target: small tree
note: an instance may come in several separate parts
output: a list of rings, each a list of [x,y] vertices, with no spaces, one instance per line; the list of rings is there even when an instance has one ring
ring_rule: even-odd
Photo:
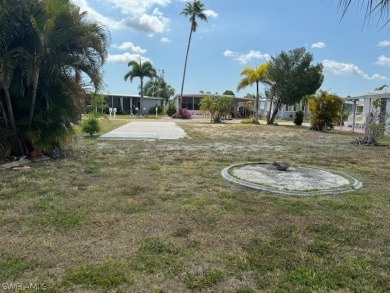
[[[343,104],[343,100],[338,96],[334,94],[330,94],[325,91],[320,91],[319,94],[309,99],[308,103],[311,114],[311,120],[310,118],[311,125],[311,129],[321,131],[333,129],[335,123],[340,115],[340,110]]]
[[[212,123],[221,123],[224,115],[228,115],[231,114],[232,108],[233,100],[231,97],[225,96],[208,96],[203,98],[200,102],[200,110],[203,112],[210,112],[211,117],[210,118]]]
[[[86,120],[85,120],[83,124],[82,129],[83,132],[92,136],[96,133],[100,132],[100,127],[99,122],[95,117],[91,116]]]
[[[297,112],[296,110],[294,117],[294,121],[293,121],[295,125],[299,126],[302,125],[304,116],[304,112],[302,110],[298,110]]]
[[[169,102],[169,104],[166,110],[166,114],[170,117],[172,117],[176,112],[177,111],[175,106],[173,102]]]
[[[272,95],[270,100],[274,107],[271,115],[271,108],[267,118],[267,124],[273,124],[275,118],[282,105],[292,105],[297,103],[306,95],[312,95],[320,88],[324,77],[322,73],[323,68],[322,64],[312,64],[313,60],[313,54],[306,52],[305,48],[298,48],[285,52],[282,51],[278,56],[272,56],[268,63],[269,65],[267,69],[267,78],[272,81],[270,92]]]

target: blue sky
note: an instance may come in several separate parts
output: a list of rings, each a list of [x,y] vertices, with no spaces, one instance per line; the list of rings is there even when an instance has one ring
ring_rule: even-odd
[[[368,25],[364,24],[364,10],[356,6],[352,7],[342,21],[336,0],[281,0],[275,1],[267,0],[205,0],[205,4],[209,18],[208,22],[199,22],[198,29],[192,39],[184,89],[184,93],[197,93],[201,90],[221,93],[228,89],[234,91],[237,97],[256,92],[254,87],[249,87],[237,93],[236,88],[240,78],[240,71],[247,66],[255,67],[266,62],[268,57],[299,47],[304,47],[314,55],[314,62],[323,62],[325,79],[322,88],[343,97],[356,95],[370,91],[384,84],[390,84],[390,37],[388,28],[380,30],[375,15]],[[103,23],[111,33],[111,44],[108,50],[109,54],[104,69],[105,92],[116,94],[138,94],[139,79],[134,79],[132,84],[122,78],[129,69],[127,65],[129,60],[150,60],[156,69],[164,70],[164,78],[179,94],[190,27],[190,21],[180,14],[187,1],[179,0],[73,0],[82,10],[88,12],[89,17]]]

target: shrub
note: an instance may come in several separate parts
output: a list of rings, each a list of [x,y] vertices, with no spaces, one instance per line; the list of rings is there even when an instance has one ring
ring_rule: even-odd
[[[301,110],[299,110],[295,112],[294,119],[294,124],[299,126],[302,125],[304,116],[304,112]]]
[[[92,136],[96,133],[100,132],[100,126],[98,120],[94,118],[89,118],[83,123],[82,130],[83,132]]]
[[[177,111],[176,108],[172,102],[170,102],[169,105],[166,110],[166,114],[170,117],[172,117],[176,112]]]
[[[157,114],[159,114],[160,116],[163,112],[163,108],[160,106],[156,105],[156,106],[154,106],[149,109],[148,114],[153,115],[155,115],[156,113],[156,108],[157,106]]]
[[[190,111],[189,110],[185,108],[181,108],[180,110],[179,108],[179,113],[177,113],[171,117],[173,117],[173,118],[190,119],[191,119],[192,115]]]
[[[321,91],[319,94],[310,98],[308,102],[310,111],[312,115],[310,120],[312,129],[322,131],[330,129],[333,129],[334,124],[337,123],[337,120],[340,115],[341,108],[343,104],[343,100],[338,96],[334,94],[330,94],[325,91]]]

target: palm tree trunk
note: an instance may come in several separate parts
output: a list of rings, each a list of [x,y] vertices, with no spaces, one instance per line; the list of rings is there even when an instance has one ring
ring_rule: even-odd
[[[40,69],[38,67],[35,72],[33,87],[32,100],[31,109],[30,107],[29,124],[29,128],[31,128],[34,115],[34,111],[36,102],[37,93],[39,77],[40,73]]]
[[[140,78],[141,82],[140,97],[140,105],[142,116],[146,115],[145,114],[144,107],[144,98],[143,83],[143,79],[142,77]]]
[[[3,102],[0,99],[0,106],[1,114],[3,117],[6,128],[9,128],[9,122],[7,114],[5,110]]]
[[[256,81],[257,94],[256,97],[255,114],[255,123],[258,124],[259,122],[259,81]]]
[[[4,89],[6,99],[6,103],[8,111],[9,120],[11,127],[11,128],[15,133],[16,135],[16,126],[14,118],[12,106],[10,94],[8,89]]]
[[[186,54],[184,68],[182,83],[181,88],[181,92],[179,98],[178,112],[181,107],[182,98],[183,94],[184,84],[186,72],[187,63],[188,57],[190,46],[192,35],[193,30],[192,29],[192,25],[191,28],[188,43]]]

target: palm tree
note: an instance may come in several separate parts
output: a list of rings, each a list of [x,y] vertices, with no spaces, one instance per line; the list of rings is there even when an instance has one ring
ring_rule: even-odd
[[[185,7],[181,13],[181,15],[188,16],[189,16],[189,20],[191,23],[191,27],[189,37],[186,54],[184,68],[183,76],[180,95],[179,100],[179,105],[178,110],[180,109],[184,86],[185,77],[188,57],[190,46],[193,31],[194,32],[196,32],[197,26],[198,26],[197,19],[203,20],[207,22],[208,18],[205,12],[205,7],[203,3],[199,0],[194,0],[193,3],[188,2]]]
[[[260,65],[255,69],[248,67],[244,68],[240,74],[241,76],[245,76],[239,83],[237,87],[237,91],[239,91],[244,88],[253,84],[256,83],[256,88],[257,92],[256,96],[255,115],[255,123],[259,123],[259,84],[260,82],[265,83],[271,85],[270,81],[268,80],[267,73],[268,64],[265,63]]]
[[[124,81],[125,80],[129,79],[131,83],[134,77],[139,77],[140,79],[140,109],[143,116],[144,114],[144,92],[143,79],[146,77],[152,78],[156,76],[156,71],[153,67],[151,63],[147,61],[147,62],[142,63],[140,59],[139,63],[135,61],[129,61],[128,66],[132,68],[128,71],[124,77]]]
[[[364,2],[366,2],[366,9],[365,18],[369,18],[375,13],[384,21],[384,25],[383,26],[387,25],[390,21],[388,18],[389,14],[390,2],[389,0],[368,0],[364,1],[360,0],[339,0],[339,6],[342,10],[342,17],[345,15],[347,11],[353,4],[357,4],[357,5],[362,7],[364,6]]]
[[[50,152],[54,148],[60,148],[62,143],[68,142],[72,128],[71,123],[77,122],[83,109],[88,76],[90,87],[98,88],[101,81],[101,68],[107,53],[108,34],[102,26],[86,19],[86,13],[80,13],[79,7],[66,0],[51,0],[33,1],[23,0],[15,1],[13,7],[16,12],[12,22],[8,21],[9,17],[4,17],[3,4],[8,1],[0,0],[0,43],[2,62],[2,73],[6,73],[1,79],[0,93],[7,97],[0,97],[3,101],[3,108],[10,108],[8,101],[10,100],[19,137],[9,137],[8,141],[18,139],[20,144],[24,146],[23,154],[33,150]],[[7,118],[11,125],[12,118],[8,112]],[[12,29],[7,29],[8,25],[12,25]],[[12,56],[14,61],[8,62]],[[18,152],[13,148],[13,153]]]
[[[164,108],[167,103],[170,97],[174,95],[175,94],[175,90],[165,81],[163,77],[157,76],[146,83],[144,89],[144,93],[148,96],[158,97],[162,97],[164,100]]]

